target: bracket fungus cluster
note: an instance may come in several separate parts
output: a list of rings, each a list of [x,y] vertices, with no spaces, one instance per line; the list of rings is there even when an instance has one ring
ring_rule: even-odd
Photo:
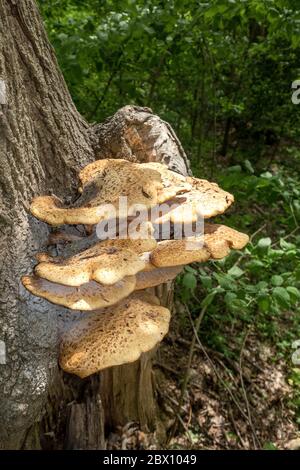
[[[197,223],[200,219],[208,219],[224,212],[233,202],[233,196],[220,188],[217,184],[176,173],[161,163],[135,163],[120,159],[106,159],[93,162],[82,169],[79,175],[79,195],[73,204],[65,204],[55,196],[40,196],[33,200],[30,210],[35,217],[55,227],[63,225],[90,225],[95,234],[97,224],[110,221],[114,216],[117,220],[115,237],[108,239],[95,238],[91,246],[89,234],[86,245],[71,233],[59,231],[50,237],[58,243],[65,240],[78,246],[78,251],[66,252],[54,257],[46,253],[39,253],[33,275],[24,276],[22,280],[24,287],[35,295],[67,308],[88,312],[63,334],[60,350],[60,365],[66,371],[84,377],[109,367],[134,361],[161,341],[168,331],[170,319],[170,310],[160,305],[159,299],[146,290],[173,280],[182,270],[185,264],[226,257],[231,249],[242,249],[248,241],[248,236],[223,225],[204,223],[201,232],[177,239],[173,229],[167,239],[162,239],[160,231],[154,229],[167,223],[172,226]],[[135,222],[136,232],[131,231],[126,224],[125,236],[120,230],[121,221]],[[158,209],[162,203],[165,210],[156,212],[153,220],[151,209]],[[125,198],[127,204],[125,213],[119,202]],[[147,220],[138,219],[142,213]]]

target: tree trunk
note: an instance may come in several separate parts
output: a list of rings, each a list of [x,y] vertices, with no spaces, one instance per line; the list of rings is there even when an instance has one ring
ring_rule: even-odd
[[[36,252],[46,250],[49,231],[47,225],[37,221],[27,212],[32,196],[54,193],[64,198],[75,196],[77,170],[95,158],[115,157],[141,161],[155,160],[164,162],[181,173],[189,172],[186,156],[171,127],[145,108],[125,107],[103,124],[89,126],[75,109],[48,41],[34,0],[0,0],[0,181],[1,203],[0,225],[1,239],[0,246],[2,266],[0,281],[0,382],[1,386],[0,437],[0,449],[51,449],[66,448],[97,449],[105,447],[104,420],[111,427],[131,421],[138,421],[145,430],[155,427],[157,412],[155,402],[150,359],[146,355],[134,364],[116,368],[83,380],[61,372],[57,364],[57,349],[60,331],[76,318],[78,314],[33,297],[21,285],[20,276],[31,271]]]
[[[57,65],[53,50],[49,44],[35,2],[31,0],[16,1],[2,0],[0,4],[0,77],[2,91],[0,121],[0,164],[1,218],[0,222],[1,240],[1,268],[0,289],[1,295],[0,336],[5,353],[0,369],[1,393],[1,409],[0,448],[40,447],[38,436],[30,431],[34,423],[39,421],[44,411],[48,393],[53,383],[58,382],[59,375],[57,364],[58,319],[65,311],[40,299],[32,298],[20,284],[20,276],[31,271],[35,253],[45,248],[49,230],[46,225],[35,220],[27,213],[32,196],[54,192],[62,197],[66,190],[71,193],[74,183],[74,178],[79,168],[93,159],[93,153],[88,132],[88,126],[76,111]]]

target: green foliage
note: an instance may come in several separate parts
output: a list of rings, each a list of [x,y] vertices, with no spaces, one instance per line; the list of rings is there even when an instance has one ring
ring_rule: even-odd
[[[120,107],[129,103],[152,107],[154,111],[172,124],[190,155],[195,169],[203,166],[203,159],[214,157],[219,146],[223,153],[230,153],[232,160],[240,160],[236,150],[237,141],[245,149],[244,165],[251,175],[255,170],[253,165],[266,150],[265,144],[276,142],[282,135],[297,136],[297,107],[291,103],[291,82],[299,77],[300,39],[299,29],[300,9],[295,0],[212,0],[208,2],[177,0],[162,2],[155,0],[84,0],[38,0],[46,26],[74,100],[80,111],[91,121],[101,121]]]
[[[241,253],[233,252],[224,260],[216,261],[201,265],[193,265],[193,275],[197,280],[197,287],[190,291],[184,291],[183,301],[187,303],[194,316],[198,316],[201,309],[206,305],[207,311],[201,326],[201,334],[205,343],[227,355],[234,355],[240,344],[246,328],[252,327],[263,339],[275,345],[278,357],[285,357],[290,364],[292,352],[292,341],[300,337],[300,215],[296,208],[299,201],[300,187],[299,175],[292,169],[288,169],[282,161],[275,172],[266,171],[254,176],[248,167],[243,170],[241,166],[227,167],[215,176],[223,187],[235,194],[236,201],[235,208],[222,216],[218,220],[252,234],[252,240]],[[234,329],[235,333],[234,339],[229,335]],[[289,147],[282,153],[289,155]],[[177,282],[182,283],[182,277]]]

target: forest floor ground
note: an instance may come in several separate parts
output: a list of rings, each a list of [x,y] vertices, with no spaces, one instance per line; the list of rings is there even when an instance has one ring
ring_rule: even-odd
[[[293,389],[290,385],[291,365],[282,360],[275,360],[275,353],[271,346],[263,341],[253,330],[248,336],[243,348],[239,353],[237,361],[230,359],[204,345],[204,351],[197,343],[193,358],[189,382],[184,394],[179,421],[178,404],[180,400],[182,383],[186,370],[192,332],[186,330],[186,335],[178,334],[179,326],[175,316],[170,334],[159,350],[154,368],[156,378],[158,398],[169,434],[169,441],[165,449],[208,449],[212,450],[233,449],[264,449],[268,450],[300,448],[300,435],[295,419],[295,412],[290,404],[293,396]],[[155,435],[142,432],[135,423],[128,423],[119,433],[109,435],[108,449],[159,449]],[[172,438],[172,430],[177,419],[178,429]],[[234,330],[228,334],[235,335]]]

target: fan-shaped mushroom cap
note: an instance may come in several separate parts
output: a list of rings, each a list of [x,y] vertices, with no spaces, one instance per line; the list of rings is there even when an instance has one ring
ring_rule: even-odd
[[[89,184],[96,178],[103,178],[107,175],[107,171],[114,171],[112,170],[118,171],[122,170],[124,167],[133,165],[132,163],[124,159],[100,159],[102,160],[97,160],[85,166],[79,173],[79,178],[80,182],[79,189],[81,191]]]
[[[155,223],[164,223],[168,221],[175,223],[189,223],[196,222],[199,217],[208,218],[221,214],[233,203],[234,199],[233,195],[223,190],[215,183],[208,182],[208,181],[191,177],[187,177],[187,181],[192,185],[191,191],[185,193],[173,199],[170,203],[175,205],[175,207],[162,216],[156,219]]]
[[[123,195],[127,195],[128,187],[127,181],[125,183],[127,188],[122,190],[122,180],[123,176],[120,172],[125,172],[124,175],[131,175],[131,190],[132,192],[136,184],[139,189],[142,183],[145,192],[152,195],[153,203],[161,203],[173,197],[178,193],[185,192],[192,189],[192,184],[186,180],[187,178],[171,170],[165,165],[157,162],[139,163],[135,163],[120,159],[108,159],[96,161],[88,165],[79,173],[79,177],[81,184],[81,190],[99,179],[103,182],[103,178],[109,182],[113,179],[114,183],[114,190],[119,189],[115,196]],[[142,200],[139,193],[137,199],[136,195],[133,202],[144,204],[149,208],[155,204],[149,204],[149,201]],[[153,184],[149,179],[154,177],[157,184],[149,192],[146,187],[152,188]],[[110,198],[112,197],[110,192]]]
[[[150,258],[151,263],[158,267],[173,266],[188,264],[194,262],[204,262],[210,259],[220,259],[228,255],[231,249],[242,249],[248,243],[249,239],[248,235],[239,232],[229,227],[216,224],[205,224],[204,229],[204,235],[197,237],[190,237],[186,239],[178,240],[168,240],[158,243],[158,247],[151,253]]]
[[[110,210],[104,211],[102,206],[88,207],[64,207],[63,202],[55,196],[40,196],[34,198],[31,204],[30,209],[31,213],[38,219],[51,225],[76,224],[94,224],[103,219],[110,217]]]
[[[77,375],[82,378],[106,368],[136,361],[142,353],[150,350],[163,339],[169,329],[170,311],[163,307],[151,304],[136,297],[129,297],[112,308],[90,314],[80,320],[63,336],[60,351],[60,366],[66,371]]]
[[[139,165],[125,160],[117,159],[111,159],[109,160],[102,160],[92,163],[82,170],[79,177],[83,185],[82,195],[78,201],[77,206],[83,206],[90,205],[95,206],[110,203],[114,205],[114,207],[118,208],[120,196],[126,196],[128,208],[137,204],[143,204],[147,207],[150,207],[157,203],[157,195],[158,191],[163,189],[160,173],[152,169],[143,168]]]
[[[173,267],[156,268],[151,271],[147,271],[139,272],[136,276],[136,285],[135,290],[140,290],[148,288],[154,287],[161,284],[166,283],[174,279],[182,270],[184,266],[171,266]]]
[[[156,239],[150,238],[148,239],[115,239],[102,241],[97,243],[92,247],[66,259],[59,257],[52,257],[44,253],[37,254],[37,258],[40,262],[35,268],[35,274],[52,282],[74,287],[79,286],[93,280],[106,285],[110,285],[114,284],[127,276],[133,275],[145,268],[147,264],[147,260],[140,256],[144,250],[154,249],[157,245]]]
[[[145,263],[142,258],[132,250],[119,248],[115,246],[103,246],[101,242],[88,249],[78,254],[66,259],[57,261],[52,259],[50,262],[43,262],[38,264],[35,268],[35,274],[43,278],[53,282],[69,286],[79,286],[93,280],[106,285],[112,285],[124,278],[126,276],[134,275],[145,267]]]
[[[44,298],[53,303],[67,307],[71,309],[89,311],[113,305],[130,294],[134,290],[136,283],[135,276],[128,276],[114,285],[110,286],[104,286],[95,282],[90,282],[77,288],[54,283],[44,279],[34,276],[22,276],[22,282],[24,287],[36,296]]]
[[[82,192],[80,197],[73,205],[64,206],[61,200],[54,196],[43,196],[34,198],[30,208],[32,214],[39,219],[52,225],[71,224],[95,224],[102,220],[106,220],[112,217],[111,208],[106,205],[114,206],[118,217],[125,217],[120,208],[120,197],[126,197],[128,215],[134,215],[137,209],[142,205],[147,209],[167,200],[183,190],[183,185],[190,189],[190,184],[185,182],[175,173],[168,170],[164,165],[158,164],[161,168],[161,172],[156,169],[144,166],[121,159],[98,160],[84,168],[79,175],[82,186]],[[172,185],[166,177],[162,178],[161,174],[169,171],[172,180],[178,179],[179,188]]]

